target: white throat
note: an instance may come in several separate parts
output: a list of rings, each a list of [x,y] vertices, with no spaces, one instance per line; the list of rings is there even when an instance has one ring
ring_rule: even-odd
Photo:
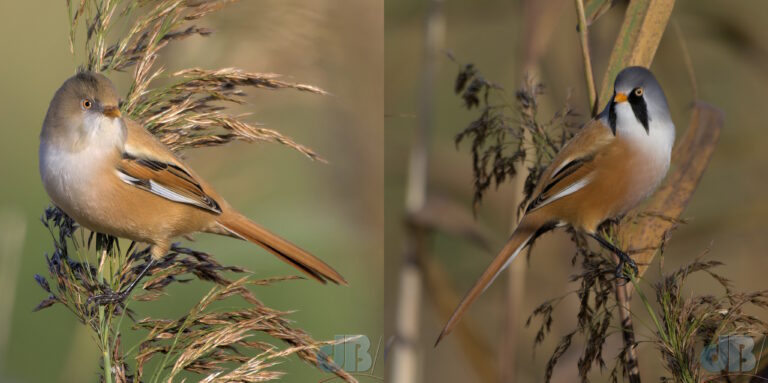
[[[118,148],[122,149],[125,141],[125,129],[121,119],[117,118],[109,118],[99,114],[94,113],[86,115],[80,128],[82,135],[78,144],[83,145],[89,149],[97,150],[102,149],[107,150],[111,150]]]
[[[644,149],[651,151],[654,155],[669,163],[671,152],[675,138],[675,128],[673,123],[669,120],[665,118],[658,118],[652,110],[649,110],[648,131],[636,117],[629,103],[625,102],[615,105],[616,121],[616,136],[629,141]]]

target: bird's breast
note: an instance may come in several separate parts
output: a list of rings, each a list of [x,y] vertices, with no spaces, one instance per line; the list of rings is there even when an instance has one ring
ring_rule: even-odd
[[[640,203],[655,191],[669,169],[671,153],[671,146],[667,146],[665,142],[660,142],[659,138],[647,134],[627,139],[618,138],[621,155],[617,158],[610,175],[607,179],[612,179],[612,187],[622,189],[623,197],[617,199],[618,203],[613,214],[622,214]],[[608,169],[613,166],[607,165]]]
[[[80,223],[87,225],[89,218],[89,211],[92,211],[99,200],[99,194],[108,183],[108,178],[113,176],[114,171],[110,171],[119,157],[124,138],[122,123],[117,119],[100,119],[84,120],[84,129],[68,129],[71,134],[42,140],[39,149],[39,169],[45,190],[53,202]]]
[[[105,175],[118,153],[116,149],[109,150],[97,147],[87,147],[78,151],[72,151],[44,143],[40,145],[39,162],[41,178],[46,191],[54,203],[74,218],[80,215],[89,208],[99,190],[99,178]]]

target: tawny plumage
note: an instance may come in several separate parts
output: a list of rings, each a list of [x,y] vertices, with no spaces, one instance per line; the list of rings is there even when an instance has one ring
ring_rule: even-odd
[[[151,244],[153,260],[161,257],[167,252],[174,237],[196,232],[205,232],[235,237],[255,243],[320,282],[347,283],[341,275],[318,258],[263,228],[237,212],[217,192],[164,145],[137,123],[119,115],[117,94],[111,81],[99,74],[81,72],[66,81],[53,97],[42,129],[40,148],[40,171],[45,189],[55,204],[79,223],[90,230]]]
[[[603,246],[616,253],[621,259],[617,276],[625,262],[636,268],[630,257],[597,234],[597,227],[606,220],[621,215],[644,200],[659,184],[668,171],[675,130],[668,111],[666,99],[661,88],[649,70],[638,67],[630,67],[622,71],[616,78],[614,98],[610,100],[601,114],[584,125],[579,133],[565,145],[542,175],[533,193],[534,198],[529,204],[522,219],[506,244],[469,291],[451,316],[437,340],[436,344],[452,330],[472,303],[514,259],[521,250],[539,235],[560,226],[568,225],[595,238]]]

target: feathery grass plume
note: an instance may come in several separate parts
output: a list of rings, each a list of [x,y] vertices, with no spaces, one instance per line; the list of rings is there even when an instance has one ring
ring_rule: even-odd
[[[84,44],[87,59],[84,69],[100,72],[132,70],[131,85],[120,106],[122,113],[140,122],[174,150],[197,147],[221,145],[235,140],[277,142],[288,146],[313,159],[321,159],[315,152],[276,131],[245,122],[241,119],[248,115],[234,116],[224,113],[227,105],[244,103],[242,87],[277,89],[291,89],[325,95],[326,91],[311,85],[281,81],[279,75],[270,73],[250,73],[236,68],[226,68],[217,70],[185,69],[166,76],[162,67],[155,68],[155,63],[160,51],[170,43],[194,36],[208,36],[212,33],[210,29],[199,27],[191,23],[230,4],[236,0],[82,0],[77,4],[67,0],[70,19],[70,44],[73,48],[78,26],[85,17],[86,39]],[[113,43],[107,42],[117,18],[126,25],[127,31]],[[152,88],[152,82],[162,78],[170,80],[171,85]]]
[[[95,293],[121,290],[134,279],[150,259],[149,248],[140,249],[133,242],[126,251],[127,257],[123,257],[116,241],[111,237],[98,234],[87,237],[73,220],[54,207],[49,207],[41,220],[51,233],[54,243],[54,254],[46,258],[53,287],[44,276],[35,275],[36,282],[50,295],[35,308],[39,310],[58,303],[70,310],[80,321],[93,329],[104,353],[108,354],[116,382],[171,380],[183,370],[205,375],[212,382],[264,381],[279,378],[282,372],[271,369],[287,356],[295,354],[304,360],[333,372],[349,382],[355,380],[335,365],[319,348],[329,342],[317,342],[285,317],[291,313],[274,310],[262,304],[247,287],[268,285],[300,277],[280,277],[256,280],[248,271],[238,267],[220,265],[210,254],[174,245],[168,254],[151,266],[147,280],[141,286],[147,292],[131,298],[137,301],[155,301],[163,298],[165,289],[173,283],[188,283],[194,280],[212,282],[214,286],[189,313],[177,319],[136,318],[136,311],[122,306],[98,307],[87,304],[87,298]],[[121,345],[121,323],[126,315],[135,322],[133,329],[148,332],[135,353],[135,374],[125,359]],[[214,302],[236,298],[248,304],[246,308],[227,311],[210,307]],[[289,345],[286,349],[270,343],[251,340],[258,332]],[[157,367],[149,380],[143,380],[145,364],[158,356]],[[245,275],[234,282],[225,277],[224,272]]]
[[[328,94],[321,89],[310,85],[285,82],[278,79],[279,75],[268,73],[250,73],[234,68],[227,68],[216,70],[203,70],[196,67],[175,72],[171,77],[175,82],[171,85],[146,91],[134,104],[127,102],[122,106],[126,114],[142,122],[146,128],[173,150],[220,145],[236,140],[251,142],[261,141],[276,142],[286,145],[313,159],[323,160],[314,151],[273,130],[254,125],[241,120],[242,116],[233,116],[223,113],[224,108],[214,102],[243,103],[244,93],[238,88],[245,86],[268,89],[293,89],[323,95]]]
[[[150,260],[149,248],[132,243],[123,251],[115,237],[94,233],[88,234],[57,207],[48,207],[41,219],[53,238],[54,248],[52,255],[46,257],[48,276],[35,275],[36,282],[49,294],[35,310],[61,304],[93,330],[100,349],[103,371],[102,382],[151,382],[183,380],[196,373],[203,382],[253,382],[279,379],[285,373],[276,369],[282,361],[293,355],[348,382],[356,379],[338,367],[319,347],[334,343],[316,341],[288,319],[289,312],[274,310],[261,303],[251,290],[299,277],[253,278],[252,273],[239,267],[220,265],[211,255],[174,244],[168,254],[153,264],[141,285],[143,293],[133,295],[123,304],[96,307],[88,302],[88,296],[122,290],[134,280]],[[138,121],[174,151],[223,144],[237,140],[275,142],[286,145],[313,159],[322,159],[310,149],[275,131],[242,120],[243,116],[226,114],[226,106],[245,103],[242,87],[270,89],[291,89],[324,95],[324,90],[310,85],[282,81],[277,74],[248,72],[233,68],[214,70],[190,68],[165,76],[162,68],[154,68],[158,53],[171,42],[194,36],[208,36],[213,32],[190,23],[235,2],[227,0],[67,0],[70,29],[70,47],[74,51],[78,23],[85,23],[85,69],[99,72],[132,71],[131,85],[120,106],[123,113]],[[187,314],[175,319],[145,317],[137,321],[138,309],[127,305],[132,301],[162,301],[166,287],[174,283],[195,283],[212,283],[213,287]],[[133,322],[132,330],[147,333],[140,343],[129,348],[122,343],[125,316]],[[127,30],[111,43],[118,22],[126,25]],[[170,85],[153,87],[153,81],[166,76]],[[254,340],[260,334],[266,335],[270,341]],[[227,301],[226,309],[214,302]],[[231,281],[229,275],[240,275]]]
[[[652,341],[660,352],[667,370],[671,376],[663,381],[687,382],[699,382],[705,380],[728,380],[734,377],[753,376],[748,373],[755,368],[729,370],[729,362],[743,368],[740,364],[739,352],[734,353],[734,347],[743,354],[744,362],[748,362],[751,355],[759,359],[758,350],[751,350],[751,340],[744,343],[745,337],[757,337],[768,332],[768,323],[749,313],[750,309],[768,309],[768,290],[745,292],[736,291],[728,279],[714,271],[722,262],[702,260],[710,249],[706,249],[696,260],[667,275],[653,285],[657,307],[653,307],[636,280],[632,281],[643,304],[652,319],[653,326],[650,330],[654,332]],[[695,273],[703,273],[714,279],[715,285],[723,288],[723,295],[693,295],[683,291],[689,276]],[[706,375],[702,365],[702,359],[713,365],[707,367],[714,375]],[[711,371],[712,366],[717,366],[722,371]],[[734,339],[721,338],[732,335]]]
[[[580,379],[585,382],[593,366],[598,365],[602,370],[606,365],[603,355],[603,348],[611,330],[615,329],[611,326],[616,305],[614,292],[615,282],[614,277],[616,265],[613,261],[600,252],[591,251],[584,236],[572,229],[568,229],[572,241],[576,246],[576,251],[571,264],[581,263],[581,272],[571,277],[571,281],[579,281],[579,286],[576,290],[565,295],[546,301],[535,309],[526,322],[528,327],[537,317],[540,323],[534,343],[534,348],[542,343],[550,331],[556,306],[568,296],[575,295],[579,301],[579,309],[575,329],[561,338],[548,361],[544,378],[549,382],[559,359],[572,345],[574,336],[578,335],[584,338],[585,345],[577,364]],[[618,363],[623,359],[617,359]]]
[[[474,178],[474,192],[473,205],[476,210],[482,200],[483,194],[492,184],[499,185],[508,178],[516,175],[515,164],[527,162],[530,171],[525,183],[524,198],[519,207],[521,211],[530,199],[536,183],[559,149],[575,133],[571,119],[576,115],[570,107],[567,99],[562,109],[558,111],[546,122],[539,122],[537,98],[544,92],[543,84],[536,82],[528,75],[524,77],[522,86],[515,94],[515,106],[508,99],[508,95],[502,87],[485,79],[473,64],[459,64],[459,70],[455,83],[454,92],[462,97],[465,109],[479,108],[480,116],[454,137],[457,147],[465,140],[471,140],[472,165]]]

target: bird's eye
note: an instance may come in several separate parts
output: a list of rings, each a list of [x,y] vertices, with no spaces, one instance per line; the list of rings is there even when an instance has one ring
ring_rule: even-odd
[[[89,109],[91,108],[93,104],[91,100],[87,99],[83,99],[81,102],[81,107],[84,109]]]
[[[636,88],[634,91],[635,96],[640,97],[644,94],[644,89],[642,88]]]

